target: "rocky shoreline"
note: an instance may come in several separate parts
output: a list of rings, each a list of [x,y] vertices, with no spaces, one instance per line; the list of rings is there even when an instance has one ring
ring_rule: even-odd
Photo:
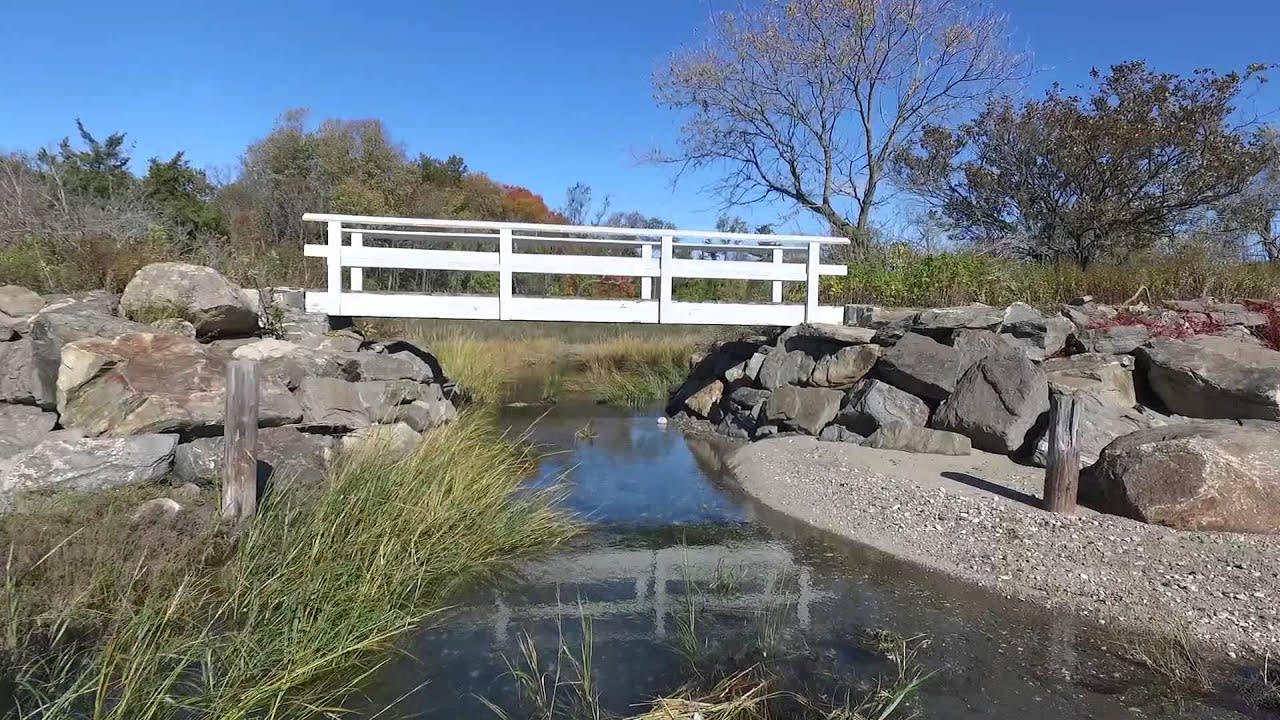
[[[1087,510],[1076,516],[1055,515],[1038,509],[1042,473],[998,455],[980,452],[963,457],[910,454],[794,436],[747,444],[732,452],[727,463],[743,490],[767,506],[819,528],[990,590],[1049,608],[1065,608],[1095,622],[1142,635],[1181,635],[1216,654],[1246,662],[1280,654],[1280,537],[1272,535],[1181,531]]]

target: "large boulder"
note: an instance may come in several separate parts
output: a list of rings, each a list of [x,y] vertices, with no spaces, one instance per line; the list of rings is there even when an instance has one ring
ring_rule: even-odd
[[[32,343],[31,338],[23,338],[17,341],[0,343],[0,403],[11,403],[29,405],[34,405],[44,397],[33,360]],[[39,403],[45,406],[52,406],[52,399],[47,403]]]
[[[726,385],[721,380],[713,380],[684,400],[684,405],[687,410],[701,418],[712,419],[718,407]]]
[[[305,377],[297,390],[297,398],[301,406],[303,424],[315,430],[345,432],[368,426],[374,422],[356,384],[338,379],[331,378]]]
[[[1280,420],[1280,353],[1233,339],[1208,336],[1197,336],[1183,340],[1158,338],[1137,352],[1138,362],[1152,391],[1171,412],[1191,417]]]
[[[1118,405],[1106,396],[1084,391],[1074,392],[1078,422],[1076,445],[1080,455],[1081,466],[1085,467],[1096,462],[1103,449],[1118,437],[1147,428],[1165,425],[1166,421],[1159,415],[1130,406]],[[1043,467],[1047,464],[1049,434],[1051,430],[1047,426],[1040,436],[1034,449],[1031,460],[1035,465]]]
[[[1133,357],[1126,355],[1108,355],[1096,353],[1085,353],[1066,357],[1048,359],[1039,366],[1045,374],[1051,389],[1064,392],[1077,392],[1089,394],[1105,404],[1124,409],[1132,408],[1137,403],[1133,375]]]
[[[346,453],[359,452],[368,452],[389,453],[394,456],[404,456],[414,451],[422,439],[421,434],[406,423],[398,422],[387,425],[374,425],[356,430],[340,439],[341,450]]]
[[[46,306],[46,300],[36,293],[24,287],[13,285],[2,285],[0,289],[0,313],[13,318],[24,318],[36,313]]]
[[[952,347],[956,350],[958,357],[957,378],[980,360],[993,353],[1008,352],[1015,347],[1009,341],[1010,335],[999,334],[990,330],[961,329],[956,332],[952,340]]]
[[[767,419],[771,422],[777,424],[816,436],[835,418],[845,394],[839,390],[811,387],[799,387],[792,385],[784,385],[773,392],[766,403],[765,410]]]
[[[881,347],[877,345],[865,344],[861,345],[841,347],[831,354],[821,356],[816,360],[809,384],[822,387],[847,387],[860,380],[874,367],[881,354]]]
[[[302,482],[315,482],[323,478],[335,451],[335,439],[327,435],[302,432],[292,425],[272,428],[263,428],[258,431],[257,456],[259,482],[285,478]],[[220,480],[225,440],[221,437],[201,437],[177,446],[174,461],[173,474],[181,482],[188,482],[203,486],[214,485]]]
[[[758,384],[765,389],[775,390],[787,385],[806,384],[812,376],[816,363],[813,357],[803,350],[795,350],[785,351],[779,348],[775,348],[764,357],[757,375]]]
[[[139,270],[126,286],[120,301],[120,313],[130,319],[147,322],[165,317],[182,317],[193,323],[200,338],[252,335],[259,331],[259,319],[248,298],[234,285],[212,268],[176,262],[163,262],[148,265]]]
[[[861,444],[865,447],[892,450],[912,453],[950,455],[969,455],[972,449],[970,439],[960,434],[921,427],[901,422],[891,422],[879,428]]]
[[[335,319],[323,314],[302,312],[291,309],[285,311],[269,329],[275,332],[279,339],[307,348],[337,352],[354,352],[360,349],[364,339],[353,329],[339,324]]]
[[[1082,477],[1082,496],[1094,500],[1107,512],[1180,529],[1269,533],[1280,532],[1280,435],[1273,429],[1208,422],[1198,422],[1141,430],[1118,438],[1104,449],[1099,459]]]
[[[876,366],[878,374],[889,383],[918,397],[938,401],[945,400],[955,388],[959,358],[955,349],[918,333],[907,333],[885,352]]]
[[[1021,303],[1014,303],[1005,312],[999,332],[1009,344],[1020,349],[1032,360],[1039,361],[1062,352],[1075,328],[1071,321],[1061,316],[1047,317],[1031,306]]]
[[[1026,444],[1032,431],[1049,409],[1048,384],[1043,372],[1024,355],[1008,352],[988,356],[966,371],[957,383],[955,390],[934,419],[934,427],[963,434],[972,439],[974,447],[991,452],[1008,454],[1016,452]]]
[[[1072,353],[1124,354],[1133,352],[1151,338],[1151,330],[1144,325],[1134,324],[1078,329],[1069,339],[1067,343]]]
[[[930,411],[925,402],[906,392],[876,379],[866,379],[854,387],[848,394],[834,422],[856,433],[865,436],[890,423],[898,422],[921,427],[927,423]]]
[[[424,432],[452,421],[457,418],[457,409],[443,394],[438,385],[425,386],[419,398],[409,403],[397,406],[390,416],[390,422],[406,424],[417,432]]]
[[[185,337],[171,334],[131,333],[110,340],[95,338],[73,342],[64,347],[62,365],[57,384],[57,406],[64,426],[80,429],[90,435],[121,435],[161,432],[199,434],[219,430],[224,422],[227,356]],[[303,413],[286,387],[274,379],[261,379],[259,387],[259,424],[265,427],[297,422]]]
[[[261,377],[274,379],[283,383],[291,390],[296,389],[305,377],[347,378],[357,374],[355,361],[339,353],[310,348],[274,338],[266,338],[237,347],[231,353],[234,358],[253,361],[258,364]]]
[[[7,458],[34,447],[44,440],[54,428],[58,419],[56,413],[46,412],[31,405],[20,405],[0,404],[0,458]]]
[[[789,350],[808,344],[827,344],[839,346],[864,345],[871,342],[875,332],[869,328],[820,323],[802,323],[791,327],[781,333],[775,344]]]
[[[30,491],[45,492],[70,490],[91,491],[137,483],[157,482],[170,472],[179,436],[171,434],[149,434],[111,438],[88,438],[64,432],[61,437],[47,440],[27,451],[0,463],[0,507],[8,507],[17,494]]]
[[[31,333],[31,353],[38,387],[36,394],[37,403],[44,407],[53,408],[56,402],[58,378],[63,346],[74,341],[90,338],[101,338],[112,339],[123,334],[155,332],[152,327],[106,314],[97,304],[82,302],[69,302],[62,305],[53,305],[33,317]]]
[[[939,340],[949,340],[955,331],[962,329],[993,329],[999,326],[1003,319],[1003,310],[983,304],[976,303],[970,305],[923,310],[915,319],[914,326],[915,332],[921,333]]]

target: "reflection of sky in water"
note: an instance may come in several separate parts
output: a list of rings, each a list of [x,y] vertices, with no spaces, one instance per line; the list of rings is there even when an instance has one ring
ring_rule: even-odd
[[[521,641],[527,633],[549,673],[561,646],[582,647],[581,615],[591,619],[597,687],[609,711],[630,716],[640,711],[634,706],[681,685],[688,678],[676,646],[691,583],[700,604],[697,634],[717,658],[751,651],[761,633],[771,633],[794,686],[869,683],[891,668],[863,642],[869,630],[886,629],[903,635],[928,634],[931,643],[920,658],[923,669],[936,671],[922,691],[923,718],[951,720],[1065,718],[1231,718],[1239,715],[1191,703],[1164,707],[1151,704],[1164,694],[1159,683],[1099,649],[1110,637],[1070,615],[1044,613],[923,571],[883,555],[803,528],[773,512],[733,498],[718,485],[720,457],[711,444],[656,425],[653,416],[609,416],[606,408],[565,406],[540,419],[531,436],[548,453],[539,473],[545,483],[569,468],[569,505],[591,521],[596,529],[566,549],[522,566],[519,580],[463,598],[443,625],[414,635],[370,695],[387,700],[408,694],[399,710],[406,716],[444,719],[493,717],[479,696],[515,708],[515,688],[507,662],[519,662]],[[506,416],[517,433],[523,431],[542,411],[523,408]],[[593,439],[576,440],[573,435],[590,420]]]
[[[703,480],[696,456],[690,452],[685,436],[673,428],[658,425],[654,416],[609,416],[601,411],[593,417],[576,417],[572,409],[554,409],[533,426],[532,439],[545,454],[538,473],[544,484],[564,475],[570,492],[565,505],[595,525],[663,525],[705,523],[736,523],[744,520],[744,512],[719,488]],[[578,430],[588,427],[588,423],[591,437],[574,437]],[[513,420],[517,429],[524,428]]]

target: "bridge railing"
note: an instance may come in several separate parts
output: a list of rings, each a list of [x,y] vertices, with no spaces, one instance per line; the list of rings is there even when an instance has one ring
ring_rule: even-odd
[[[840,323],[843,309],[819,305],[820,276],[847,274],[846,266],[821,263],[822,246],[848,244],[846,239],[816,236],[558,225],[506,222],[422,219],[307,213],[303,220],[325,224],[327,244],[306,244],[305,255],[327,259],[327,290],[307,293],[308,310],[340,316],[657,323],[790,325],[805,321]],[[371,269],[463,271],[498,273],[497,296],[365,291],[364,272]],[[639,297],[606,299],[514,296],[515,273],[633,277],[640,279]],[[672,299],[673,281],[678,278],[736,279],[771,282],[771,303],[684,302]],[[571,249],[607,246],[630,251],[634,256],[538,253],[517,251],[530,245],[561,245]],[[782,282],[805,282],[804,305],[783,303]],[[493,246],[493,250],[442,249],[441,243]],[[414,247],[379,246],[389,241]],[[657,299],[653,298],[653,279],[658,280]],[[798,256],[804,262],[786,262]]]

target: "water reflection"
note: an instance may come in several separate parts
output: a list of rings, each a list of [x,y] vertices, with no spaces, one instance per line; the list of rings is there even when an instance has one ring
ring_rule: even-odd
[[[544,481],[567,471],[571,507],[596,522],[594,531],[565,552],[523,566],[517,581],[465,598],[443,624],[416,636],[373,694],[384,701],[410,692],[402,709],[413,715],[432,718],[490,717],[479,696],[512,708],[518,700],[507,662],[518,662],[524,638],[552,672],[559,647],[580,648],[584,640],[582,618],[590,621],[596,679],[606,709],[621,715],[687,679],[681,651],[692,623],[704,652],[731,658],[766,639],[802,684],[862,678],[864,686],[889,667],[864,641],[870,631],[885,630],[904,636],[925,633],[932,639],[920,662],[935,672],[921,697],[925,718],[1132,718],[1135,714],[1171,718],[1230,718],[1237,714],[1201,704],[1160,705],[1164,688],[1104,647],[1115,638],[1074,617],[1038,611],[803,526],[737,495],[725,478],[718,441],[690,438],[657,425],[651,417],[602,416],[598,408],[568,409],[541,419],[532,434],[546,448],[568,451],[547,456],[541,470]],[[575,439],[574,434],[591,417],[594,440]],[[538,411],[513,415],[512,424],[522,428]]]

